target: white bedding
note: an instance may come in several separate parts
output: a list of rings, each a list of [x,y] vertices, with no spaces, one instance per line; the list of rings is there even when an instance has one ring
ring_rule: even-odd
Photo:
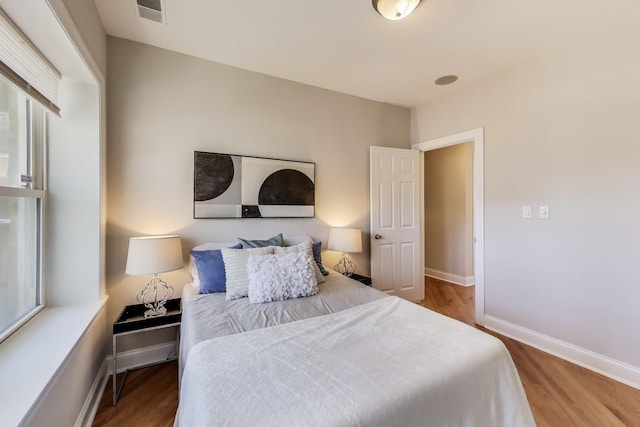
[[[324,282],[318,285],[318,294],[314,296],[261,304],[250,304],[248,297],[226,302],[224,293],[199,295],[197,288],[185,286],[182,295],[183,312],[181,326],[179,369],[181,378],[186,358],[191,348],[198,343],[207,339],[249,331],[308,318],[337,312],[358,305],[386,297],[387,295],[335,272],[331,270]]]
[[[499,340],[471,327],[395,297],[388,297],[335,313],[238,334],[202,341],[191,348],[182,380],[180,403],[175,425],[185,427],[212,426],[467,426],[507,427],[535,425],[518,374],[506,349]]]

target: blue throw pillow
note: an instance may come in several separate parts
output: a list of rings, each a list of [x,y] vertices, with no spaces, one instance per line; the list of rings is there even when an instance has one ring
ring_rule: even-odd
[[[241,244],[243,249],[254,248],[266,247],[271,246],[277,246],[284,247],[284,240],[281,232],[280,234],[276,235],[266,240],[250,240],[239,238],[238,239]]]
[[[325,276],[329,275],[329,272],[326,271],[322,263],[321,254],[321,242],[316,242],[312,243],[312,250],[314,259],[321,273]]]
[[[215,250],[209,250],[197,251],[191,250],[190,253],[194,258],[198,272],[200,287],[199,294],[226,292],[226,275],[221,250],[217,249]],[[242,249],[241,244],[238,244],[231,247],[233,249]]]

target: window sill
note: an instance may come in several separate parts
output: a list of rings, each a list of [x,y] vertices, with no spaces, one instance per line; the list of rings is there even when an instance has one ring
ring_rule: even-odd
[[[106,297],[98,301],[70,306],[48,307],[32,319],[0,345],[0,411],[4,425],[19,425],[35,405],[42,394],[70,355],[88,327],[105,306],[107,299]]]

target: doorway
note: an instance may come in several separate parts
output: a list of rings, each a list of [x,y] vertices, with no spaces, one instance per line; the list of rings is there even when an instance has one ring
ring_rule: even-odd
[[[473,213],[472,162],[473,148],[472,143],[466,142],[419,153],[424,157],[424,177],[423,181],[424,193],[424,239],[425,243],[424,254],[425,275],[461,286],[474,286],[473,267]]]
[[[483,127],[415,144],[411,147],[424,152],[460,144],[471,143],[473,148],[473,155],[472,159],[473,167],[473,272],[475,284],[475,321],[479,326],[484,326],[484,172],[483,161],[484,144]],[[422,242],[423,254],[425,246],[425,237],[423,233]],[[422,208],[424,221],[424,202]],[[422,179],[424,180],[424,170]]]

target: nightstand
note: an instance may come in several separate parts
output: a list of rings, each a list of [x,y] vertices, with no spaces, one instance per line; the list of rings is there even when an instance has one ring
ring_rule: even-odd
[[[168,300],[165,305],[167,312],[164,316],[145,318],[143,313],[148,309],[142,304],[130,305],[125,307],[113,325],[113,344],[112,363],[113,373],[112,377],[113,385],[113,405],[115,406],[119,398],[130,370],[126,369],[120,387],[117,388],[116,374],[117,372],[117,338],[124,335],[150,331],[159,329],[172,327],[180,325],[182,312],[181,307],[181,298]],[[133,368],[138,369],[172,361],[177,359],[177,356],[163,361]]]
[[[355,273],[351,275],[351,278],[360,282],[368,286],[372,286],[372,281],[370,277],[368,277],[357,274],[355,274]]]

